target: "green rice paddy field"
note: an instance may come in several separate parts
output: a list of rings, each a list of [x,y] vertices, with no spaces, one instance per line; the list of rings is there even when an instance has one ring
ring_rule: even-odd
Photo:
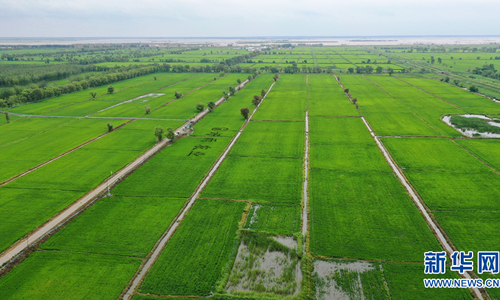
[[[469,138],[442,121],[445,115],[470,113],[500,115],[500,104],[446,83],[430,79],[376,75],[339,75],[340,84],[333,74],[282,74],[273,86],[273,74],[261,74],[193,126],[189,135],[174,141],[111,189],[111,197],[102,198],[34,248],[27,258],[0,277],[0,299],[121,299],[152,254],[155,259],[131,294],[131,299],[161,299],[172,296],[183,299],[190,296],[232,300],[245,295],[250,299],[334,299],[318,292],[327,288],[323,283],[335,281],[337,292],[375,299],[473,299],[468,289],[425,289],[423,278],[460,278],[447,267],[445,275],[424,275],[424,251],[443,251],[443,247],[413,201],[421,201],[450,242],[459,251],[500,251],[500,144],[497,139]],[[103,182],[112,172],[116,172],[155,145],[154,127],[179,128],[198,113],[195,104],[217,100],[247,74],[156,73],[115,83],[115,92],[108,95],[106,87],[97,87],[95,100],[85,90],[10,109],[12,113],[38,115],[47,117],[12,117],[11,123],[0,123],[0,183],[87,142],[84,146],[0,187],[0,252],[6,249]],[[225,288],[243,236],[250,233],[292,238],[305,243],[295,246],[301,271],[298,294],[286,296],[268,288],[264,279],[252,290],[235,294]],[[350,51],[348,47],[323,48],[297,47],[292,49],[251,59],[257,64],[286,64],[286,60],[313,66],[345,62],[354,64],[383,59],[366,51]],[[321,278],[320,263],[370,263],[377,267],[372,271],[340,272]],[[377,144],[377,138],[421,199],[412,199]],[[159,241],[169,229],[175,229],[156,258],[154,253]],[[257,281],[265,277],[260,269],[250,268],[245,276]],[[245,106],[256,113],[247,122],[239,112]],[[269,93],[257,108],[250,101],[264,91]],[[500,299],[499,291],[485,289],[491,299]],[[121,127],[108,133],[107,122]],[[192,51],[193,61],[206,55]],[[284,283],[300,275],[287,273]],[[224,59],[226,54],[216,53],[212,59]],[[358,108],[348,100],[357,97]],[[176,100],[175,91],[186,95]],[[145,106],[150,106],[151,114],[145,114]]]

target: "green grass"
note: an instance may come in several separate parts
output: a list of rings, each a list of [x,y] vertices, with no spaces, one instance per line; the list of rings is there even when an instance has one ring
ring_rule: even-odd
[[[224,139],[220,138],[212,142],[203,142],[207,139],[201,138],[190,137],[181,139],[175,142],[170,146],[162,151],[128,177],[122,183],[112,190],[112,194],[131,196],[144,196],[175,197],[186,198],[191,196],[199,182],[210,169],[229,142],[229,139]],[[193,149],[201,145],[202,147],[209,146],[209,149]],[[201,153],[197,157],[196,153]]]
[[[341,116],[358,116],[360,115],[353,104],[349,101],[345,94],[333,75],[327,75],[309,74],[308,84],[309,90],[309,115],[316,115]]]
[[[253,120],[275,120],[304,121],[305,117],[307,94],[307,87],[305,84],[306,79],[305,75],[290,75],[282,74],[273,88],[261,105],[258,111],[254,115]]]
[[[441,248],[415,206],[402,186],[393,174],[376,173],[372,172],[356,173],[343,173],[327,170],[313,170],[311,171],[310,192],[310,221],[311,249],[314,255],[395,261],[421,261],[424,252],[434,250],[438,252]]]
[[[309,117],[310,129],[310,143],[316,145],[330,145],[334,143],[341,144],[374,144],[373,140],[362,120],[357,118],[338,118],[316,117]]]
[[[300,232],[301,220],[301,207],[297,205],[260,204],[254,204],[251,208],[246,221],[245,228],[260,231],[281,235],[292,235],[297,232]]]
[[[228,156],[221,165],[203,192],[201,197],[208,198],[237,199],[282,203],[300,203],[302,186],[302,159],[289,159],[285,158],[281,159]]]
[[[41,246],[41,249],[49,249],[63,251],[94,253],[144,257],[148,254],[183,206],[185,199],[144,197],[138,198],[116,196],[101,199],[93,206],[65,227]]]
[[[77,253],[50,251],[34,252],[25,262],[23,262],[0,280],[0,298],[7,299],[117,299],[139,266],[142,260],[135,258],[100,255],[84,253]]]
[[[452,124],[459,129],[470,130],[474,130],[483,133],[500,133],[500,127],[494,126],[489,124],[490,121],[484,119],[476,118],[472,118],[464,117],[456,115],[452,115],[450,119],[451,124]]]
[[[249,123],[231,151],[230,155],[234,156],[255,157],[293,158],[301,159],[304,155],[305,123],[301,122],[276,122],[254,121]]]
[[[246,202],[198,200],[182,222],[180,226],[169,241],[162,253],[146,277],[140,290],[141,293],[146,293],[166,295],[188,295],[209,296],[215,283],[221,274],[222,270],[229,258],[229,253],[235,237],[238,224],[241,218]]]
[[[469,290],[461,288],[452,289],[448,288],[425,288],[424,286],[423,279],[430,278],[451,278],[458,279],[458,275],[454,272],[452,273],[448,270],[447,274],[432,275],[424,274],[424,265],[422,264],[383,263],[383,266],[385,279],[389,288],[391,299],[398,300],[421,300],[435,299],[444,300],[473,299]]]

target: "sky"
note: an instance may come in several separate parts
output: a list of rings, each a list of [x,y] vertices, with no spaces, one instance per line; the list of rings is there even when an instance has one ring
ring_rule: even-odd
[[[500,35],[500,0],[335,0],[331,1],[317,0],[254,0],[250,1],[228,0],[84,0],[0,0],[0,37],[242,37],[265,36],[375,36],[428,35]]]

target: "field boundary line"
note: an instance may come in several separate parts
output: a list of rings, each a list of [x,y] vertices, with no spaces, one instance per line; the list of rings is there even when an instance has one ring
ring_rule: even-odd
[[[167,230],[156,244],[144,265],[141,265],[135,276],[131,280],[127,286],[121,294],[119,298],[126,300],[130,299],[142,283],[152,267],[163,251],[170,239],[176,231],[184,219],[185,216],[190,210],[203,190],[209,182],[224,160],[253,116],[273,87],[276,82],[273,82],[266,94],[255,108],[249,118],[244,123],[236,135],[232,139],[231,141],[201,181],[192,195],[187,202],[187,204],[182,208],[181,212],[172,222],[174,225]],[[249,81],[248,79],[236,87],[238,91],[245,86]],[[224,101],[224,98],[220,98],[216,103],[217,106]],[[204,110],[208,112],[208,109]]]
[[[17,241],[12,245],[0,254],[0,266],[6,267],[9,263],[20,255],[24,253],[31,245],[35,244],[49,234],[55,229],[62,228],[61,224],[65,224],[66,221],[88,208],[90,203],[94,203],[105,195],[109,188],[113,187],[120,182],[126,177],[132,173],[143,164],[170,144],[171,140],[165,138],[147,150],[107,179],[102,183],[59,212],[50,219],[30,232],[24,237]],[[174,131],[174,132],[180,136],[187,131],[187,125],[198,122],[200,120],[210,112],[208,108],[198,114],[193,118]],[[248,81],[246,80],[237,86],[237,90],[245,86]],[[216,103],[216,107],[222,103],[225,98],[220,98]]]
[[[444,231],[439,225],[437,221],[433,218],[432,213],[428,207],[426,206],[416,190],[407,179],[404,174],[387,150],[384,145],[375,134],[366,119],[362,115],[362,119],[371,136],[372,136],[381,152],[396,176],[407,191],[407,192],[428,225],[430,229],[448,255],[450,256],[456,248]],[[481,291],[477,288],[473,288],[471,294],[476,295],[478,299],[484,300]],[[471,275],[466,271],[463,275],[459,274],[459,276],[471,279]],[[343,89],[344,86],[337,80]]]
[[[0,182],[0,187],[1,187],[10,183],[17,179],[26,175],[46,165],[67,155],[93,142],[113,132],[122,128],[130,123],[136,120],[130,120],[118,126],[111,131],[106,132],[71,149],[53,158],[39,164],[31,168],[4,181]]]

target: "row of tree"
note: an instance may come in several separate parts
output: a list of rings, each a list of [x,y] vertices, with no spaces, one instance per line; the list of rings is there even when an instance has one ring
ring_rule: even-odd
[[[0,108],[10,107],[27,103],[39,101],[43,99],[87,89],[88,88],[104,85],[114,82],[153,73],[162,71],[166,68],[156,65],[151,66],[132,68],[127,71],[105,74],[90,77],[88,80],[77,81],[61,86],[49,86],[42,88],[37,87],[33,88],[28,88],[18,87],[14,89],[5,89],[2,94],[3,96],[0,100]]]

